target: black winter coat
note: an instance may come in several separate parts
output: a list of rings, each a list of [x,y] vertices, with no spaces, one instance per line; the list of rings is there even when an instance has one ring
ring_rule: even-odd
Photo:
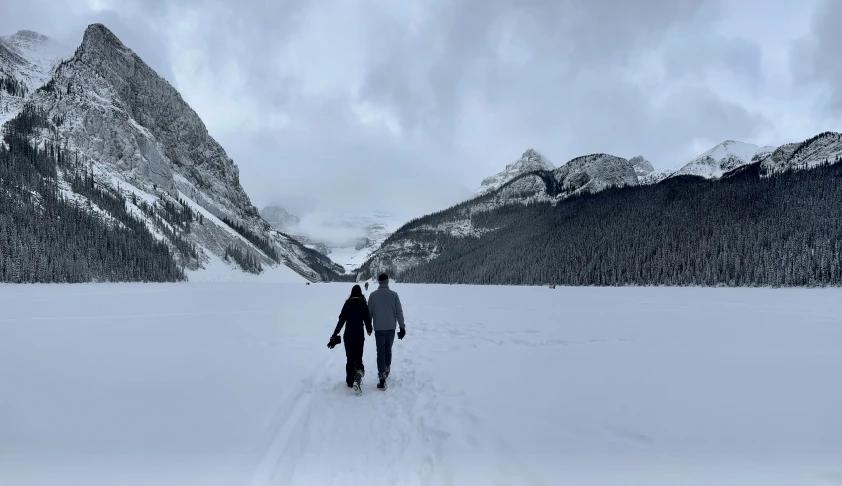
[[[342,309],[334,334],[338,334],[344,325],[345,329],[343,337],[346,342],[360,342],[364,341],[364,327],[368,332],[372,332],[372,323],[367,304],[365,300],[357,296],[346,301]]]

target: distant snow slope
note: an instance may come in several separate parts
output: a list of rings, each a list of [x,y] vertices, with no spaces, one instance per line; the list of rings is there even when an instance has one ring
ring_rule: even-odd
[[[349,272],[358,269],[368,258],[401,224],[393,214],[385,211],[376,211],[369,215],[361,215],[342,212],[330,215],[325,219],[319,219],[318,226],[302,225],[302,219],[286,211],[282,206],[270,205],[261,209],[261,215],[275,228],[288,234],[306,246],[322,253]],[[328,236],[339,232],[342,236]]]
[[[57,41],[46,36],[32,31],[22,30],[12,35],[0,36],[0,75],[14,76],[26,84],[31,93],[48,81],[52,76],[53,71],[62,58],[69,58],[73,53],[73,48],[62,44]]]
[[[213,254],[209,254],[209,260],[201,270],[187,270],[187,277],[190,282],[221,282],[276,283],[299,283],[303,284],[307,282],[303,277],[285,265],[278,265],[265,268],[261,274],[257,275],[244,272],[235,264],[231,262],[227,262]]]
[[[842,365],[841,290],[805,290],[661,288],[563,288],[394,285],[402,300],[407,321],[407,338],[395,341],[388,390],[375,389],[376,345],[370,337],[365,343],[363,395],[357,398],[344,383],[345,350],[325,348],[351,284],[248,284],[0,285],[0,370],[3,386],[0,414],[0,477],[4,486],[237,486],[454,485],[833,486],[842,474],[842,387],[836,386]]]
[[[383,243],[400,225],[399,221],[390,213],[378,212],[374,216],[362,217],[358,216],[346,218],[346,221],[352,222],[364,230],[364,235],[358,239],[353,246],[332,246],[330,256],[331,260],[343,266],[349,272],[357,269],[364,264],[371,254],[379,248]]]

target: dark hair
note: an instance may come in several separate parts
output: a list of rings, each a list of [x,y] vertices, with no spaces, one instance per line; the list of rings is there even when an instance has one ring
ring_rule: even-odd
[[[389,278],[387,274],[385,273],[381,273],[378,277],[378,282],[384,281],[388,281]]]
[[[354,285],[351,292],[350,297],[346,300],[350,300],[354,298],[360,298],[365,302],[367,301],[366,300],[361,288],[359,285]]]

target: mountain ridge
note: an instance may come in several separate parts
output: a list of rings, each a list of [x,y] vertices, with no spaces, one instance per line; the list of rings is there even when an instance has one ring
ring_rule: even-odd
[[[468,245],[454,245],[453,242],[468,240],[482,241],[491,237],[499,229],[490,214],[504,213],[507,207],[516,208],[547,204],[552,207],[563,204],[568,199],[610,191],[631,190],[665,184],[683,184],[695,179],[727,180],[736,177],[745,168],[754,168],[750,173],[761,179],[795,170],[814,168],[842,161],[842,133],[825,132],[805,141],[776,148],[740,145],[744,150],[729,171],[710,177],[710,173],[702,174],[694,173],[682,174],[666,171],[653,171],[640,176],[637,167],[639,159],[633,163],[625,159],[605,154],[594,154],[575,158],[553,171],[536,171],[519,175],[495,190],[442,210],[414,219],[394,232],[361,268],[360,278],[368,278],[382,270],[387,270],[399,275],[416,268],[422,269],[443,256],[455,258],[445,250],[449,247],[467,251]],[[734,155],[734,142],[730,141],[716,146],[692,160],[719,157],[715,167],[718,171],[728,166],[729,156]],[[527,228],[538,223],[527,218],[519,220],[518,225]],[[752,160],[745,162],[749,154]]]

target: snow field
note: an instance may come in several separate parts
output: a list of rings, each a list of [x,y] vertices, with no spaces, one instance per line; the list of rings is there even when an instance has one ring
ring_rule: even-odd
[[[359,398],[344,383],[344,348],[325,348],[350,284],[186,283],[182,284],[0,285],[0,477],[4,485],[410,485],[617,485],[842,485],[842,389],[836,385],[842,364],[842,291],[835,289],[814,290],[629,288],[625,289],[392,285],[401,295],[407,320],[407,338],[395,342],[389,390],[377,391],[374,338],[366,341],[364,392]]]

